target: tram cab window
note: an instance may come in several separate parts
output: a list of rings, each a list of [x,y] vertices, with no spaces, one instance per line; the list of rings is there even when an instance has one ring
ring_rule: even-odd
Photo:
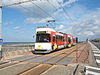
[[[50,34],[36,34],[36,42],[50,42]]]

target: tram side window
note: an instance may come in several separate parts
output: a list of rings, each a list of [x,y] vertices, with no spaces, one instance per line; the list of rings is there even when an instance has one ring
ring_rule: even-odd
[[[64,37],[62,37],[62,41],[64,41]]]
[[[59,36],[59,40],[61,43],[61,36]]]
[[[56,36],[56,42],[60,41],[59,40],[59,36],[57,34]]]
[[[73,40],[76,41],[76,39]]]
[[[56,41],[59,42],[61,42],[65,40],[63,36],[57,35],[56,37]]]
[[[61,35],[61,43],[63,41],[63,37]]]
[[[63,37],[62,36],[58,36],[58,41],[61,42],[63,41]]]
[[[56,37],[54,35],[53,37],[53,42],[57,41],[56,40]]]
[[[60,36],[60,40],[62,43],[62,36]]]
[[[58,34],[58,38],[57,40],[59,43],[60,40],[60,36]]]
[[[62,35],[61,37],[61,42],[65,41],[64,40],[64,37]]]
[[[78,43],[78,38],[76,38],[76,43]]]
[[[69,38],[68,37],[68,42],[71,43],[71,39]]]
[[[63,40],[64,40],[65,42],[66,38],[65,36]]]
[[[61,38],[60,39],[62,43],[62,36],[60,36]]]

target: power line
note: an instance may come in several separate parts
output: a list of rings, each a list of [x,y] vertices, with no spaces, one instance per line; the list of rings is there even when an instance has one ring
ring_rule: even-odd
[[[50,4],[51,4],[52,7],[54,7],[56,9],[56,12],[58,10],[57,7],[52,3],[49,0],[46,1]],[[55,27],[54,28],[56,28],[56,25],[55,22],[54,22]],[[65,16],[64,16],[65,17]],[[66,19],[66,18],[65,19]]]
[[[53,18],[54,20],[54,17],[46,12],[46,11],[39,6],[34,3],[30,0],[32,4],[34,4],[36,6],[49,16]],[[67,16],[70,18],[70,17],[66,11],[65,11],[63,7],[62,7],[63,6],[58,3],[58,4],[63,8],[64,12],[66,12]],[[29,9],[24,7],[25,6],[19,5],[26,10],[30,10]],[[54,8],[56,8],[57,11],[57,9],[53,4],[47,0]],[[43,18],[45,18],[40,15],[41,14],[36,13],[35,14],[39,15]],[[10,0],[8,0],[11,2],[14,2]],[[57,0],[55,1],[59,2]],[[71,20],[73,21],[72,18]],[[32,11],[33,13],[33,10]]]
[[[34,13],[39,16],[40,15],[41,17],[42,18],[46,18],[44,17],[37,13],[33,12],[33,10],[23,7],[25,6],[20,5],[19,6],[28,11],[30,11]],[[8,0],[11,2],[14,2],[12,1]],[[39,22],[38,20],[37,23]]]
[[[38,5],[32,2],[31,3],[33,4],[43,11],[45,13],[54,19],[55,19],[53,16],[48,13]]]
[[[56,0],[61,7],[66,15],[65,17],[69,17],[72,22],[74,23],[73,19],[71,18],[67,11],[65,11],[65,10],[62,5],[63,4],[59,4],[60,3]],[[73,25],[71,28],[72,29],[71,32],[73,36],[74,34],[73,29]]]
[[[48,3],[52,5],[52,7],[53,7],[57,10],[58,10],[57,7],[48,0],[47,1]],[[57,1],[57,3],[58,3],[58,2]],[[59,4],[59,6],[60,6],[60,5]],[[64,15],[64,17],[65,17],[65,16]]]
[[[58,10],[56,6],[48,0],[47,0],[50,5],[51,3],[52,7],[53,7],[57,10]],[[67,18],[68,20],[68,17],[64,16],[65,20]],[[56,1],[58,3],[59,7],[61,7],[59,3]],[[55,21],[54,23],[55,27],[56,27]]]
[[[18,5],[28,11],[30,11],[34,13],[36,15],[40,15],[41,18],[45,18],[44,17],[37,13],[33,12],[33,10],[31,9],[25,8],[24,6],[20,5]],[[8,1],[13,3],[13,1],[9,0]]]
[[[57,7],[48,0],[46,1],[50,4],[51,4],[52,7],[56,9],[56,12],[58,10]],[[54,24],[54,28],[53,26],[54,30],[56,27],[55,20],[53,25],[52,23],[52,27]],[[50,24],[50,23],[49,22],[49,24]]]
[[[48,0],[47,1],[48,3],[52,5],[52,7],[53,7],[57,10],[58,10],[55,5],[54,5]]]
[[[36,4],[32,2],[31,3],[40,9],[49,16],[53,18],[55,21],[55,18],[53,16],[46,12],[46,11]],[[22,5],[18,5],[27,10],[29,10],[29,9],[22,6]],[[42,16],[40,14],[34,13],[36,14]],[[11,0],[8,1],[13,2]],[[46,17],[41,17],[44,18]],[[33,11],[32,10],[32,12],[33,12]]]
[[[63,10],[66,15],[67,18],[68,16],[73,23],[74,21],[73,20],[67,12],[66,10],[65,12],[65,10],[62,5],[63,4],[59,4],[60,3],[56,0],[57,4],[58,3]]]
[[[61,7],[63,10],[65,14],[64,18],[67,19],[69,18],[67,17],[71,18],[70,17],[68,14],[64,9],[65,8],[62,8],[62,7],[58,2],[57,0],[56,1],[59,5],[59,7]],[[53,4],[48,0],[47,0],[50,5],[51,3],[52,7],[53,7],[57,10],[58,10],[54,4]],[[73,22],[72,18],[71,21]],[[66,13],[67,13],[67,14],[66,15]]]
[[[38,5],[32,2],[33,4],[36,5],[38,8],[41,9],[42,11],[54,19],[55,22],[55,17],[54,17],[48,13]],[[51,24],[52,26],[54,26]],[[49,22],[48,23],[50,24]],[[49,20],[48,20],[49,21]]]
[[[0,7],[6,7],[14,5],[16,5],[24,3],[34,1],[32,0],[28,0],[26,1],[16,2],[16,3],[5,5],[0,5]]]

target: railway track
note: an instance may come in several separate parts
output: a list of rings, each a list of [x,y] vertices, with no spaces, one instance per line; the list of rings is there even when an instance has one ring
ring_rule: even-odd
[[[40,63],[42,64],[46,64],[44,63],[48,64],[45,62],[47,62],[52,59],[58,57],[60,58],[53,63],[51,64],[56,64],[62,60],[70,55],[76,51],[75,47],[74,47],[70,49],[57,55],[56,55],[53,57],[49,59],[42,62]],[[80,46],[80,48],[82,47],[84,46]],[[64,65],[64,64],[63,63],[63,65]]]
[[[39,56],[37,55],[38,56],[34,55],[33,56],[26,59],[26,58],[21,60],[15,61],[17,60],[11,59],[11,61],[5,64],[1,65],[0,64],[0,69],[13,65],[15,65],[23,62],[27,62],[27,60],[35,59],[39,57],[43,57],[40,55]],[[51,59],[60,55],[61,53],[60,54],[53,56]],[[62,54],[63,54],[63,53],[62,52]],[[44,54],[44,56],[45,56],[45,55]],[[49,60],[50,60],[50,59],[49,58]]]
[[[35,59],[40,57],[44,57],[41,55],[34,55],[30,57],[26,59],[27,58],[19,60],[18,61],[11,59],[11,62],[9,63],[5,63],[7,64],[0,65],[0,69],[5,68],[3,67],[8,67],[9,66],[18,64],[22,62],[27,62],[29,60]],[[65,57],[71,54],[76,51],[75,46],[66,51],[62,50],[65,51],[58,54],[56,54],[48,59],[40,62],[39,63],[43,64],[47,62],[52,59],[62,55],[66,55],[57,61],[59,61],[63,59]],[[72,51],[68,54],[66,54],[66,53],[70,52],[68,51]],[[55,64],[58,62],[54,63]],[[44,56],[46,56],[45,54]],[[36,63],[38,63],[37,61]],[[82,46],[83,46],[83,45],[82,44]]]
[[[29,71],[35,68],[39,68],[43,67],[41,68],[45,67],[43,65],[47,66],[44,68],[46,69],[40,72],[44,72],[47,68],[48,69],[52,66],[58,64],[58,62],[59,62],[66,58],[70,55],[76,51],[76,46],[74,46],[74,47],[66,49],[65,51],[65,49],[60,51],[54,52],[50,54],[44,55],[33,55],[33,57],[30,56],[29,58],[17,61],[13,60],[12,61],[14,62],[5,64],[5,66],[3,65],[4,66],[0,65],[3,67],[0,67],[0,72],[3,71],[7,70],[5,71],[13,70],[15,67],[15,69],[18,68],[23,68],[21,69],[20,69],[14,73],[10,74],[11,75],[19,74],[23,74],[24,72]],[[80,50],[82,48],[85,47],[85,44],[80,45],[82,44],[78,45]],[[55,60],[54,62],[50,63],[48,62],[52,61]],[[38,60],[41,59],[40,62],[35,61]],[[32,60],[35,62],[30,62]],[[64,63],[63,65],[65,65]],[[54,56],[51,56],[52,55]]]
[[[18,64],[28,60],[32,60],[30,59],[41,57],[39,56],[31,56],[33,57],[29,57],[29,58],[18,61],[11,60],[11,61],[2,65],[0,65],[0,69],[4,68],[9,66]]]
[[[55,64],[69,55],[76,51],[75,47],[74,47],[72,48],[71,48],[66,51],[62,50],[65,52],[59,52],[59,53],[52,56],[42,55],[44,56],[39,56],[37,59],[33,58],[33,60],[23,61],[27,63],[27,62],[31,63],[35,63],[46,64]],[[50,63],[47,62],[50,61],[48,62],[52,61],[50,62],[54,61],[51,59],[56,59],[56,62]],[[68,54],[68,52],[69,52],[69,53]],[[58,58],[58,59],[57,60],[57,58]],[[40,59],[40,60],[39,61],[39,59]]]

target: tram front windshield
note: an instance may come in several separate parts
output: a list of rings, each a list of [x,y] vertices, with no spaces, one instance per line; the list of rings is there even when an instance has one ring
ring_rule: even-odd
[[[36,42],[50,42],[50,34],[36,34]]]

